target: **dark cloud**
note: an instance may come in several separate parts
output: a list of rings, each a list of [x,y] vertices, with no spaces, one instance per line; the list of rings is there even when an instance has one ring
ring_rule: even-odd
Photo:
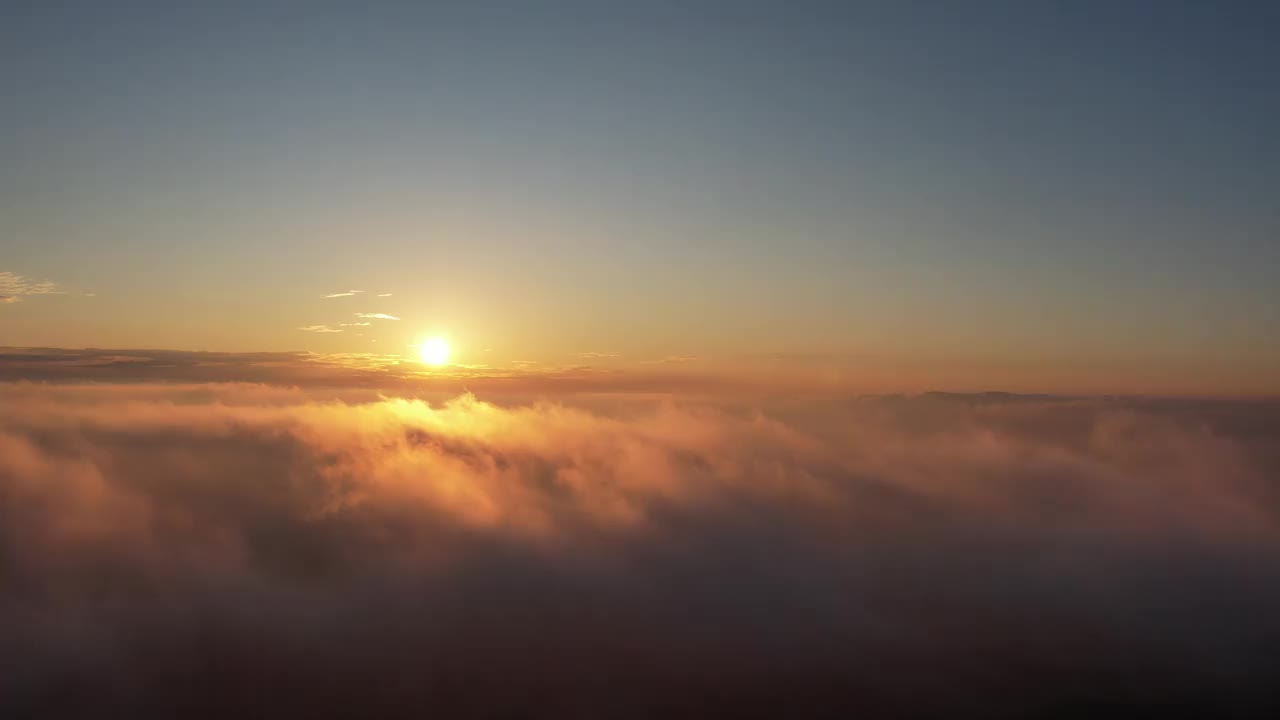
[[[376,378],[365,369],[337,360],[328,363],[319,356],[303,352],[204,352],[144,349],[114,349],[0,348],[0,381],[101,382],[261,382],[338,385],[364,384]]]
[[[1265,403],[1040,399],[995,396],[691,402],[583,397],[566,404],[485,403],[466,397],[435,406],[358,389],[336,393],[257,385],[17,385],[0,386],[0,706],[5,716],[132,715],[252,715],[645,717],[666,716],[1077,716],[1100,712],[1249,714],[1275,710],[1271,684],[1280,665],[1280,531],[1276,488],[1280,407]]]
[[[375,387],[399,394],[445,393],[454,395],[470,390],[533,396],[570,393],[718,392],[744,385],[714,376],[641,371],[607,371],[584,366],[516,365],[504,368],[481,365],[455,365],[445,370],[429,368],[396,354],[283,352],[207,352],[149,349],[101,349],[25,348],[0,346],[0,381],[133,383],[140,382],[198,383],[209,382],[270,383],[315,388]]]

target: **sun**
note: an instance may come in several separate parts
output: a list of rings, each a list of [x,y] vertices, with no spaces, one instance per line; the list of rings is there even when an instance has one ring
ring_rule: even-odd
[[[419,352],[422,362],[429,365],[438,366],[444,365],[448,362],[450,351],[448,343],[440,337],[432,337],[423,341],[419,346]]]

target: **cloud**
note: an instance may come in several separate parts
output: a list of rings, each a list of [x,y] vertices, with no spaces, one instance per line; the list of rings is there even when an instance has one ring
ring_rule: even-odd
[[[391,297],[393,293],[381,293],[383,294],[378,294],[377,297]]]
[[[579,353],[577,357],[588,359],[611,359],[620,357],[620,354],[615,352],[602,352],[588,351],[590,352]]]
[[[0,347],[0,381],[20,380],[46,382],[158,382],[169,383],[234,381],[316,386],[364,386],[389,383],[383,370],[396,358],[385,356],[356,356],[299,352],[201,352],[152,349],[104,349],[28,348]]]
[[[0,390],[0,660],[0,709],[13,716],[190,707],[221,716],[248,708],[283,716],[354,707],[386,715],[684,716],[869,712],[881,716],[1032,716],[1099,703],[1130,712],[1177,706],[1219,716],[1271,708],[1280,597],[1279,406],[1268,403],[1070,400],[978,396],[758,401],[629,400],[597,395],[562,404],[500,397],[429,403],[361,390],[322,392],[268,385],[51,385],[11,383]]]
[[[550,364],[513,366],[509,363],[485,362],[486,368],[452,367],[428,370],[419,362],[402,362],[398,342],[387,347],[389,352],[356,357],[331,353],[295,352],[257,353],[213,353],[157,349],[31,348],[0,346],[0,381],[25,379],[64,382],[84,381],[97,382],[268,382],[313,387],[377,387],[389,393],[434,393],[453,394],[469,390],[479,393],[498,392],[536,397],[594,394],[674,394],[729,398],[762,395],[789,395],[799,399],[841,398],[851,400],[878,389],[874,378],[868,381],[857,375],[799,371],[753,372],[717,366],[713,362],[655,363]],[[124,365],[100,363],[103,356],[137,355],[151,359],[149,363]]]
[[[359,322],[355,323],[340,323],[339,325],[343,327],[362,327],[369,326],[372,324],[369,322]]]
[[[672,355],[661,359],[641,361],[644,364],[680,364],[692,362],[698,360],[697,356],[685,355]]]
[[[337,333],[344,332],[340,329],[331,327],[324,325],[311,325],[307,326],[299,327],[298,330],[316,333]]]
[[[365,291],[359,290],[349,290],[349,291],[330,294],[322,296],[322,299],[328,299],[333,298],[354,296],[354,295],[363,293]]]
[[[400,318],[384,313],[355,313],[356,317],[372,319],[395,320],[400,320]]]
[[[36,281],[14,273],[0,270],[0,304],[10,304],[21,302],[25,296],[56,294],[62,294],[56,284],[49,281]]]

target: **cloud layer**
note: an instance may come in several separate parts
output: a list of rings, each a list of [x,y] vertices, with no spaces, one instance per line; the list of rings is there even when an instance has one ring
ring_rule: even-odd
[[[354,391],[342,396],[260,385],[48,385],[0,384],[0,665],[0,711],[26,713],[333,714],[358,707],[360,716],[487,715],[603,717],[889,713],[1013,715],[1116,707],[1259,711],[1269,702],[1280,629],[1280,527],[1277,522],[1280,408],[1258,403],[1063,401],[1012,396],[888,398],[833,402],[709,403],[581,398],[574,405],[482,402],[467,396],[436,405]]]
[[[659,372],[594,368],[585,365],[509,364],[505,367],[473,364],[453,365],[446,368],[429,368],[414,359],[391,353],[233,352],[184,351],[157,349],[83,349],[0,347],[0,382],[16,380],[71,382],[256,382],[316,388],[369,387],[399,394],[455,394],[469,390],[534,396],[565,393],[710,391],[726,387],[742,387],[742,383],[727,383],[724,377],[680,375]],[[368,321],[345,324],[304,326],[299,331],[327,333],[342,332],[344,327],[364,327]]]

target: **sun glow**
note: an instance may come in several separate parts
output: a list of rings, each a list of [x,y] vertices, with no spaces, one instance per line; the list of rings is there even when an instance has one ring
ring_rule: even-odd
[[[422,362],[429,365],[438,366],[444,365],[448,362],[450,351],[448,343],[440,337],[432,337],[423,341],[419,346],[419,354]]]

